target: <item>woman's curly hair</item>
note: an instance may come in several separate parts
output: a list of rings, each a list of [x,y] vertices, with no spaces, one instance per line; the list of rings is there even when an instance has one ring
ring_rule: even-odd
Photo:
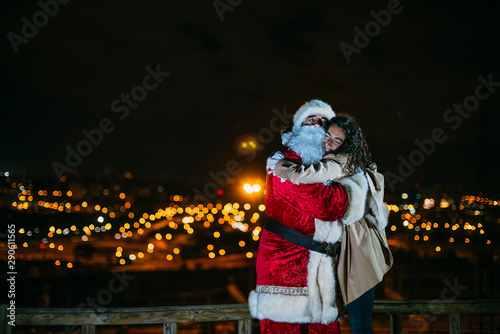
[[[327,131],[333,124],[339,127],[345,132],[345,139],[343,143],[335,152],[337,154],[343,154],[347,155],[347,162],[343,169],[346,176],[352,175],[356,173],[357,168],[364,170],[369,168],[372,163],[371,159],[371,155],[361,129],[352,115],[341,115],[333,118],[324,125],[324,126]]]

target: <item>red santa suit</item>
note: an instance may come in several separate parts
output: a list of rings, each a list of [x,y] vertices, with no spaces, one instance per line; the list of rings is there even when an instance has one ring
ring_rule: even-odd
[[[300,333],[300,323],[310,323],[310,332],[325,333],[338,333],[338,310],[335,304],[335,279],[332,257],[312,251],[289,242],[274,233],[264,229],[261,236],[256,265],[257,287],[249,296],[249,307],[253,317],[263,320],[262,333]],[[269,158],[267,167],[266,212],[272,218],[304,234],[311,236],[318,241],[337,241],[338,235],[335,240],[329,240],[323,229],[317,229],[317,221],[334,222],[343,217],[348,207],[348,195],[344,187],[338,186],[327,186],[320,183],[297,185],[274,175],[273,168],[277,158]],[[300,158],[294,152],[287,152],[286,157],[300,163]]]

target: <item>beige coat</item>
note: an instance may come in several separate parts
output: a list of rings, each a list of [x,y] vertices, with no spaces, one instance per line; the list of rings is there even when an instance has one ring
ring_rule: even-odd
[[[297,184],[304,183],[317,183],[329,180],[339,182],[347,191],[349,198],[348,208],[342,218],[334,222],[325,222],[315,218],[317,234],[316,241],[340,242],[344,231],[343,225],[352,225],[364,218],[377,227],[387,246],[385,231],[388,221],[388,208],[383,201],[384,191],[384,176],[377,172],[376,164],[372,164],[366,172],[360,172],[348,177],[344,177],[343,170],[347,160],[345,156],[328,154],[318,163],[309,166],[299,165],[284,159],[277,162],[274,170],[276,175]],[[371,288],[380,277],[376,276],[376,279],[368,281],[366,279],[356,282],[360,284],[350,284],[349,295],[352,299],[346,300],[347,292],[344,296],[344,301],[348,303]],[[318,271],[328,271],[329,264],[319,266]],[[326,286],[334,284],[326,281]]]
[[[338,181],[345,176],[343,172],[343,168],[347,162],[347,156],[343,155],[337,155],[330,153],[323,157],[319,162],[308,166],[304,165],[298,165],[286,159],[282,159],[275,164],[274,174],[288,180],[295,184],[305,184],[320,183],[328,181]]]
[[[383,230],[387,226],[388,214],[387,207],[383,201],[384,176],[377,171],[376,163],[370,166],[370,170],[375,177],[375,181],[361,173],[346,177],[343,172],[343,168],[347,162],[347,156],[333,153],[328,153],[320,162],[310,165],[298,165],[286,159],[282,159],[277,162],[274,169],[275,175],[288,180],[296,184],[307,184],[324,182],[329,181],[340,182],[346,189],[349,195],[349,206],[344,216],[341,220],[343,224],[349,225],[360,220],[367,212],[371,210],[373,215],[369,215],[369,219],[377,226],[379,230]],[[374,189],[378,186],[380,190]]]

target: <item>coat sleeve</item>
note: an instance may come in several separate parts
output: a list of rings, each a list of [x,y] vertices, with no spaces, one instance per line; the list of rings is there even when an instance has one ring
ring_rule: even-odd
[[[332,159],[324,159],[317,163],[307,166],[301,164],[297,164],[287,159],[281,159],[275,164],[274,169],[275,175],[288,180],[295,184],[306,184],[321,183],[338,178],[343,176],[342,167],[338,162]]]

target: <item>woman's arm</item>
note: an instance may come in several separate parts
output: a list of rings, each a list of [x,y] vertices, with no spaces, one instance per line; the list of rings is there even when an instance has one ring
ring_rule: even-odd
[[[308,184],[319,183],[345,176],[344,175],[342,169],[345,157],[328,153],[320,162],[308,166],[300,165],[286,159],[282,159],[277,162],[274,168],[274,173],[275,175],[288,180],[295,184]]]

